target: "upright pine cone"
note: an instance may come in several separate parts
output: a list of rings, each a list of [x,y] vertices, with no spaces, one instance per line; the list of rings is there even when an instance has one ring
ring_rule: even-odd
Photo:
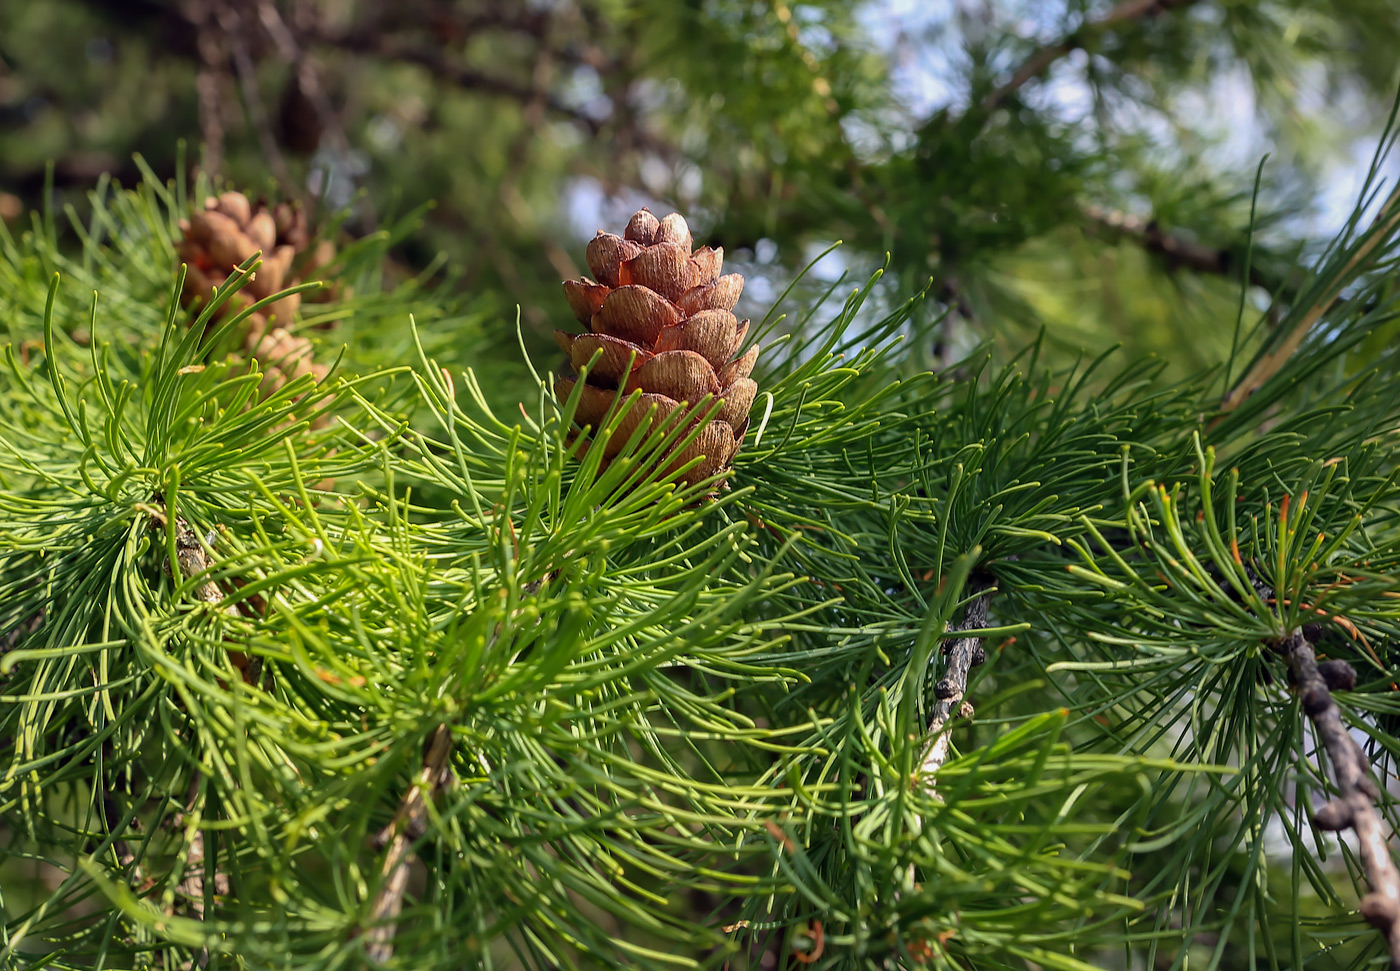
[[[587,262],[598,282],[582,279],[563,283],[570,307],[591,332],[577,335],[556,331],[554,336],[576,370],[584,367],[601,348],[602,354],[588,374],[575,416],[576,422],[597,429],[615,400],[639,389],[642,393],[604,447],[605,462],[615,456],[655,407],[652,429],[669,432],[671,415],[689,410],[708,394],[722,400],[721,408],[689,445],[668,457],[667,470],[675,469],[701,455],[703,460],[679,478],[691,485],[729,467],[745,435],[757,386],[750,376],[759,352],[756,346],[735,357],[748,332],[749,320],[739,323],[732,311],[743,288],[743,277],[737,273],[721,276],[722,249],[705,246],[692,252],[693,239],[685,219],[675,212],[660,220],[644,208],[631,218],[622,237],[600,231],[587,247]],[[572,394],[577,379],[557,379],[555,390],[562,404]]]
[[[304,210],[284,203],[271,208],[261,201],[254,206],[242,192],[230,191],[206,200],[205,207],[180,223],[184,235],[178,246],[178,256],[188,266],[180,301],[187,307],[210,298],[212,287],[224,286],[236,267],[260,250],[264,257],[253,279],[224,304],[224,314],[236,313],[298,281],[330,261],[335,247],[324,239],[313,249]],[[264,368],[263,393],[271,394],[295,377],[309,373],[322,378],[327,369],[311,359],[311,342],[286,330],[301,304],[301,294],[289,294],[246,319],[241,337],[245,352],[258,359]],[[269,316],[276,325],[269,331]]]

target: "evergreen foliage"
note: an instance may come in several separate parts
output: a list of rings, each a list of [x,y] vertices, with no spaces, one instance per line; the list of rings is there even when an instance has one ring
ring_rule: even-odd
[[[46,221],[4,244],[9,345],[4,410],[5,822],[14,838],[7,867],[32,859],[63,878],[49,895],[6,894],[6,957],[62,967],[175,965],[460,967],[463,963],[713,965],[776,933],[796,958],[832,966],[1086,966],[1109,955],[1183,955],[1194,938],[1297,966],[1319,953],[1375,954],[1376,935],[1337,923],[1365,886],[1357,866],[1331,867],[1307,817],[1328,784],[1277,646],[1301,628],[1361,671],[1341,700],[1351,725],[1374,732],[1382,778],[1396,744],[1380,726],[1396,710],[1386,647],[1397,631],[1394,352],[1349,369],[1350,353],[1391,311],[1375,269],[1391,259],[1390,219],[1339,242],[1311,288],[1319,300],[1352,283],[1294,355],[1237,409],[1223,410],[1224,391],[1286,336],[1287,327],[1246,332],[1224,371],[1162,387],[1149,366],[1102,361],[1060,373],[1029,356],[894,380],[913,303],[862,329],[863,286],[832,311],[809,307],[772,350],[754,435],[723,498],[660,482],[640,440],[602,471],[596,448],[581,461],[542,383],[534,405],[507,421],[487,407],[476,372],[443,368],[419,338],[415,363],[296,380],[259,401],[257,368],[219,351],[237,320],[205,333],[227,290],[190,323],[168,271],[185,194],[153,182],[97,196],[80,256],[63,256]],[[378,293],[370,254],[383,239],[367,241],[352,296],[319,312],[355,322],[356,343],[442,301],[412,285]],[[937,722],[955,645],[988,645],[970,686],[976,713]],[[1315,922],[1277,925],[1280,901],[1312,899],[1328,905]],[[1269,825],[1281,825],[1293,867],[1270,878]],[[929,751],[935,723],[954,743],[940,760]],[[471,325],[424,319],[413,334]]]

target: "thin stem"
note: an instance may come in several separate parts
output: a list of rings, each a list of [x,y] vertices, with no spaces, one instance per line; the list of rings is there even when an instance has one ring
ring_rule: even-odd
[[[222,167],[224,150],[224,114],[223,92],[226,75],[227,56],[220,42],[222,31],[216,29],[216,15],[203,4],[192,4],[185,16],[195,27],[196,46],[198,61],[195,87],[198,101],[204,168],[211,176],[218,176]]]
[[[310,102],[317,117],[317,123],[328,139],[332,148],[343,156],[348,157],[353,153],[353,148],[340,113],[331,102],[313,59],[303,48],[292,29],[285,21],[271,0],[260,0],[257,4],[258,17],[266,34],[273,42],[283,60],[292,65],[296,78],[287,84],[298,84]],[[378,223],[367,195],[358,199],[358,213],[366,231],[372,231]]]
[[[311,32],[308,39],[323,46],[386,60],[418,65],[428,70],[435,79],[466,89],[503,97],[528,105],[537,100],[538,92],[532,84],[519,82],[507,77],[494,75],[456,63],[437,46],[413,43],[390,35],[359,33],[334,34],[317,30]],[[602,121],[572,107],[551,95],[544,99],[545,107],[552,113],[578,123],[596,135],[604,125]]]

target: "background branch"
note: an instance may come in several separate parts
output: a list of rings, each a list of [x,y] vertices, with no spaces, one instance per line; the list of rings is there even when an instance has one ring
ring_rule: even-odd
[[[230,46],[230,54],[243,94],[244,106],[252,123],[266,161],[285,192],[294,197],[301,196],[274,133],[272,122],[258,88],[257,73],[242,15],[232,5],[221,1],[218,6],[218,19]]]
[[[1163,257],[1171,267],[1184,267],[1195,272],[1237,278],[1242,267],[1236,250],[1229,247],[1214,247],[1181,233],[1164,228],[1154,220],[1145,220],[1130,214],[1092,204],[1082,206],[1083,216],[1090,229],[1111,237],[1131,240],[1147,251]],[[1248,271],[1248,284],[1275,294],[1285,283],[1262,270],[1256,262],[1251,262]]]
[[[356,33],[336,34],[315,30],[307,35],[307,40],[332,48],[382,59],[420,66],[430,72],[434,78],[462,88],[511,99],[528,106],[538,101],[539,93],[535,85],[492,74],[456,63],[438,46],[411,42],[391,35]],[[595,135],[602,127],[602,121],[570,106],[551,95],[544,98],[544,105],[550,112],[579,124]]]
[[[1124,0],[1101,18],[1083,24],[1059,40],[1039,48],[1023,61],[1008,81],[982,99],[981,107],[984,112],[991,112],[1027,83],[1045,72],[1056,62],[1073,51],[1087,46],[1090,39],[1122,24],[1162,13],[1173,8],[1190,6],[1198,0]]]

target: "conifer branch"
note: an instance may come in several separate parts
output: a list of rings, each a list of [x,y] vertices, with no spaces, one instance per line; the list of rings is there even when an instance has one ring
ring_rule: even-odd
[[[205,917],[205,862],[206,854],[203,826],[195,828],[185,835],[186,854],[182,872],[178,876],[176,891],[179,909],[187,909],[201,922]],[[210,566],[207,554],[198,534],[183,517],[175,517],[175,540],[176,562],[180,576],[187,580],[204,573]],[[202,804],[197,778],[191,784],[184,812],[177,812],[167,821],[172,831],[184,828],[186,816]],[[194,590],[195,599],[211,604],[219,602],[224,594],[213,581],[207,579]],[[227,874],[215,869],[213,890],[216,894],[225,895],[229,892],[230,882]],[[209,961],[209,950],[204,946],[186,967],[205,967]],[[122,858],[123,867],[128,861]]]
[[[986,656],[981,636],[969,636],[950,641],[944,647],[943,652],[946,659],[946,671],[935,687],[937,697],[928,731],[932,740],[919,768],[919,777],[928,787],[933,788],[933,776],[946,761],[950,750],[950,734],[946,726],[955,714],[961,717],[971,717],[972,707],[964,699],[970,669],[985,662]],[[956,629],[962,631],[983,629],[987,625],[991,595],[994,588],[985,588],[968,606],[963,620]]]
[[[1086,47],[1090,39],[1122,24],[1163,13],[1173,8],[1191,6],[1197,0],[1123,0],[1101,18],[1081,25],[1059,40],[1041,47],[1024,60],[1009,80],[986,96],[981,103],[983,112],[989,112],[1000,106],[1005,100],[1031,80],[1043,74],[1056,62],[1077,49]]]
[[[196,532],[183,517],[176,517],[175,539],[176,559],[181,576],[188,580],[206,571],[210,565],[204,546]],[[224,594],[212,580],[206,579],[194,592],[195,598],[206,603],[217,603],[223,599]]]
[[[1371,890],[1360,902],[1360,913],[1387,938],[1392,971],[1400,970],[1400,873],[1391,857],[1376,802],[1382,794],[1368,774],[1369,764],[1362,751],[1342,721],[1329,686],[1344,687],[1356,677],[1347,665],[1319,667],[1312,645],[1301,631],[1296,631],[1279,646],[1300,694],[1303,710],[1311,720],[1334,771],[1339,796],[1312,814],[1315,827],[1328,831],[1353,830],[1357,836],[1362,866]]]
[[[312,141],[318,144],[323,134],[335,151],[348,158],[354,150],[340,113],[332,103],[313,59],[270,0],[257,0],[258,20],[286,63],[294,65],[292,79],[288,81],[287,91],[298,91],[312,107],[316,132]],[[377,221],[368,197],[364,195],[358,202],[357,213],[366,231],[374,231]],[[290,135],[285,91],[280,124],[284,138]]]
[[[426,831],[428,799],[447,785],[451,777],[448,761],[452,739],[450,726],[444,724],[438,726],[431,738],[423,762],[423,767],[403,798],[393,820],[379,834],[376,842],[387,847],[381,869],[381,883],[371,908],[371,928],[367,933],[366,950],[372,960],[382,963],[393,957],[393,940],[409,877],[409,866],[413,858],[410,847]]]
[[[276,47],[280,58],[295,66],[296,80],[315,111],[319,125],[332,139],[335,149],[345,152],[351,151],[351,144],[339,115],[326,92],[319,73],[303,50],[292,30],[270,0],[257,0],[257,16],[264,30]]]

